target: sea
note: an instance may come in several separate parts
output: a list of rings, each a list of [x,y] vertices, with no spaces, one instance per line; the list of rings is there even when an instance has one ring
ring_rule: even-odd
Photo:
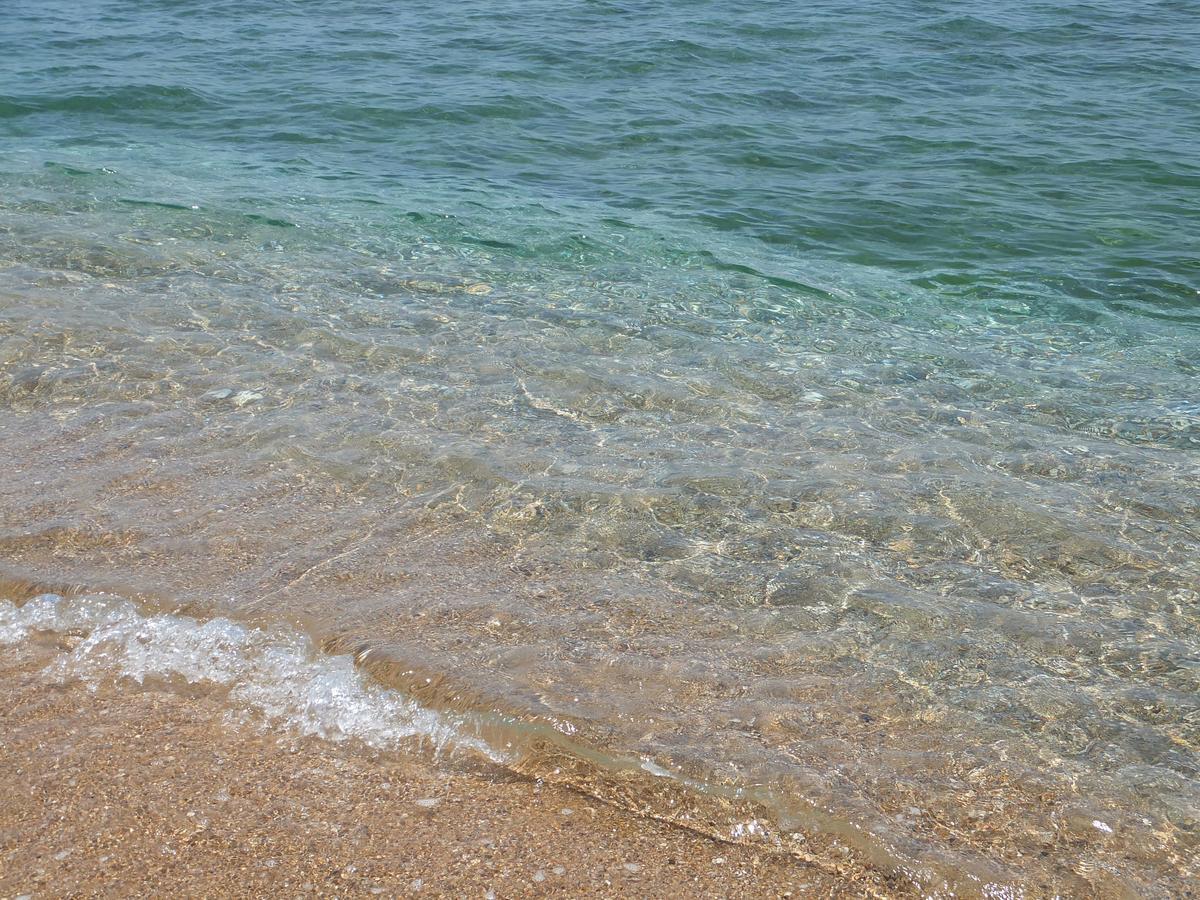
[[[48,677],[216,685],[272,727],[561,781],[647,816],[831,867],[861,866],[923,897],[1188,896],[1200,875],[1200,8],[1193,0],[811,0],[457,0],[137,0],[4,0],[0,5],[0,644],[72,634]]]

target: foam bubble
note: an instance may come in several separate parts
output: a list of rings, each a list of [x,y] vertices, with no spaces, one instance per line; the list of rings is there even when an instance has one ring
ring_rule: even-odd
[[[308,637],[294,631],[251,628],[222,617],[205,621],[169,614],[144,615],[128,600],[102,595],[69,598],[45,593],[20,606],[0,600],[0,644],[15,644],[38,632],[82,635],[76,647],[59,655],[46,672],[61,679],[80,679],[94,688],[104,680],[127,678],[137,682],[177,679],[227,688],[232,703],[293,731],[337,741],[353,738],[379,749],[394,749],[415,739],[430,740],[439,751],[452,746],[472,749],[499,763],[504,755],[469,734],[466,723],[422,706],[402,694],[372,682],[355,667],[349,655],[329,656],[319,652]]]

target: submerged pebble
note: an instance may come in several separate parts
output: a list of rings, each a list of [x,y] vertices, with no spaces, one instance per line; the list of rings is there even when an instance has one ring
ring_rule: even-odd
[[[235,394],[230,398],[232,403],[240,408],[250,403],[263,399],[265,395],[257,391],[243,390]]]

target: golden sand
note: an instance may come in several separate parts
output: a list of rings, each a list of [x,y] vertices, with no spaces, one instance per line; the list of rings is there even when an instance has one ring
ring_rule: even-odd
[[[0,717],[0,897],[151,896],[394,896],[515,897],[534,896],[763,897],[842,896],[856,893],[826,873],[784,856],[718,841],[628,813],[570,790],[498,773],[466,772],[411,755],[375,752],[354,744],[302,738],[233,721],[226,701],[207,693],[121,684],[92,691],[80,683],[50,684],[42,672],[54,648],[27,644],[6,648],[0,667],[3,688]]]

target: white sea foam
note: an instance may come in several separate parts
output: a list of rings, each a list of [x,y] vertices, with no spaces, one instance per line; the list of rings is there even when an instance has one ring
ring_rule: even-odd
[[[45,593],[20,606],[0,600],[0,644],[17,644],[37,632],[78,635],[82,638],[74,648],[59,655],[46,672],[61,679],[80,679],[94,688],[106,679],[127,678],[135,681],[183,679],[191,684],[207,684],[227,688],[232,704],[292,731],[336,741],[353,738],[379,749],[391,749],[420,740],[430,741],[440,750],[450,747],[470,748],[499,763],[504,755],[464,731],[462,724],[376,683],[357,670],[350,655],[330,656],[320,653],[306,636],[292,631],[255,629],[221,617],[205,621],[169,614],[144,615],[128,600],[101,595],[68,598]]]

